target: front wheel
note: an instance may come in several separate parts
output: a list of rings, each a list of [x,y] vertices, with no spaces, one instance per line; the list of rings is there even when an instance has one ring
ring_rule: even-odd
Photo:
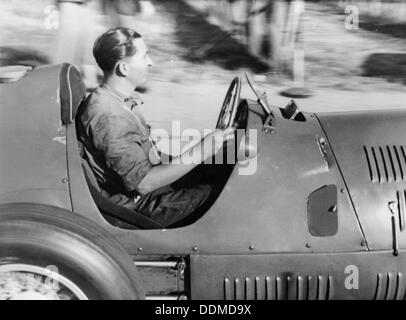
[[[14,204],[0,207],[0,300],[16,299],[55,300],[75,300],[98,299],[114,300],[119,299],[144,299],[142,284],[135,266],[127,253],[113,237],[104,230],[83,217],[58,208],[31,204]]]

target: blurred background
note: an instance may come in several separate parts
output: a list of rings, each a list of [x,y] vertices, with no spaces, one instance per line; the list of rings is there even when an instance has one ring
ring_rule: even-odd
[[[147,86],[140,89],[145,103],[142,110],[153,127],[171,129],[171,120],[180,120],[182,130],[190,127],[200,129],[214,127],[227,87],[235,75],[245,80],[242,73],[247,70],[267,93],[269,103],[283,107],[294,97],[301,110],[315,112],[399,108],[406,107],[406,0],[329,1],[277,0],[91,0],[64,1],[45,0],[0,0],[0,65],[25,64],[35,66],[65,62],[73,63],[81,70],[89,91],[101,82],[100,73],[91,54],[95,38],[112,26],[129,26],[144,36],[154,63]],[[250,98],[254,97],[244,80],[242,94]]]

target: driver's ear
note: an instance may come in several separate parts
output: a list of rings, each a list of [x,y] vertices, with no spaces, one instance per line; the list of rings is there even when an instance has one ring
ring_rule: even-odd
[[[124,61],[122,61],[118,63],[116,69],[119,75],[122,76],[126,77],[128,74],[128,67],[126,62]]]

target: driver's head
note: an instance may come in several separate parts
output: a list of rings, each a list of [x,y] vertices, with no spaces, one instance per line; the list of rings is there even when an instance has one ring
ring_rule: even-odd
[[[149,68],[153,64],[149,56],[147,47],[140,34],[131,29],[122,27],[117,28],[111,29],[99,36],[95,42],[93,49],[93,53],[97,63],[104,73],[105,77],[115,76],[124,78],[130,82],[135,87],[139,86],[146,82]]]

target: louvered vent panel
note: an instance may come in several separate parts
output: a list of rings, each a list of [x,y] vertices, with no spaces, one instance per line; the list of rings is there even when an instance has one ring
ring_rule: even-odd
[[[376,300],[405,300],[405,280],[403,274],[399,272],[395,273],[390,272],[385,274],[381,273],[378,273],[377,278],[377,284],[375,296]]]
[[[405,148],[402,146],[387,145],[385,146],[374,146],[370,147],[366,146],[363,147],[370,180],[373,183],[388,183],[404,181],[406,180],[406,159]]]
[[[284,277],[280,276],[270,277],[271,276],[250,278],[251,277],[241,278],[234,278],[224,277],[224,298],[227,300],[331,300],[334,295],[334,282],[332,276],[324,276],[320,275],[316,277],[296,275],[298,276],[288,276]]]

